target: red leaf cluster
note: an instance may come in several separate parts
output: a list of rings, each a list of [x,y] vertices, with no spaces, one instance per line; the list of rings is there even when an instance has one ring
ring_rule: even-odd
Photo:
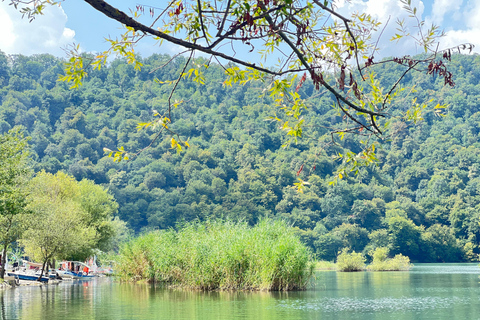
[[[315,70],[310,70],[311,77],[317,91],[318,90],[320,89],[320,85],[324,83],[323,75],[322,74],[318,74],[313,71]]]
[[[447,70],[447,67],[441,60],[437,62],[431,61],[429,65],[428,66],[428,70],[427,74],[431,74],[434,75],[438,74],[439,76],[444,77],[445,83],[443,84],[447,85],[448,83],[452,88],[455,84],[453,80],[453,74]]]
[[[300,168],[297,172],[296,174],[298,177],[303,170],[304,166],[304,164],[302,164]]]
[[[361,100],[361,93],[359,89],[358,88],[357,83],[355,80],[352,86],[352,89],[356,98],[359,100]]]
[[[295,91],[298,92],[298,91],[302,86],[303,84],[306,80],[306,73],[305,71],[300,81],[296,87]]]
[[[339,89],[343,91],[345,87],[345,66],[344,64],[341,68],[339,83]]]

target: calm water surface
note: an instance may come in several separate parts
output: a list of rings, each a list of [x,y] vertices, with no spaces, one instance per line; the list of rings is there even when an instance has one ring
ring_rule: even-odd
[[[290,320],[301,319],[447,319],[480,319],[480,268],[475,264],[418,264],[409,272],[392,272],[378,273],[368,272],[352,273],[318,272],[313,285],[309,290],[301,292],[278,293],[256,292],[216,292],[204,293],[198,292],[169,290],[147,285],[118,284],[108,279],[98,279],[87,282],[69,282],[41,287],[22,287],[0,292],[0,319],[170,319],[249,319],[253,320],[274,319]]]

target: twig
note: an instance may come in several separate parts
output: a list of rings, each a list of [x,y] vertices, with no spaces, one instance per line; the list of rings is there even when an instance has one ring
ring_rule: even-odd
[[[216,35],[216,37],[220,37],[223,30],[226,19],[228,15],[231,2],[231,0],[228,0],[226,7],[225,13],[222,20],[221,24]]]
[[[177,80],[176,81],[174,86],[170,93],[168,100],[168,111],[170,122],[172,121],[171,116],[171,99],[175,90],[183,75],[187,67],[190,62],[192,57],[193,57],[194,51],[192,50],[190,55],[181,72]]]
[[[168,61],[162,65],[154,69],[149,72],[150,74],[162,68],[167,65],[177,57],[191,50],[186,50],[181,52],[177,54],[176,54],[173,56]]]
[[[198,11],[200,22],[201,27],[204,37],[208,46],[209,42],[209,41],[205,31],[203,20],[202,13],[201,4],[201,0],[197,0]]]
[[[416,61],[412,66],[409,66],[409,67],[396,82],[392,87],[385,97],[383,102],[382,105],[382,109],[386,108],[385,107],[386,102],[388,98],[393,91],[399,83],[409,71],[415,67],[419,62],[420,61]]]
[[[373,133],[375,133],[365,125],[360,122],[348,113],[342,106],[339,99],[337,97],[337,101],[338,105],[345,115],[346,115],[353,121],[362,127],[366,127],[365,128]]]

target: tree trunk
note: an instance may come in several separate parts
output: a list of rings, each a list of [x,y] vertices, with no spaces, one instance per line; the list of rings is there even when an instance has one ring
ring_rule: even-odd
[[[4,244],[4,247],[2,251],[2,255],[0,271],[0,278],[3,279],[4,279],[5,273],[5,269],[7,258],[6,260],[6,255],[8,244]]]
[[[55,270],[56,268],[56,259],[52,258],[54,259],[50,259],[49,262],[49,268]]]
[[[38,277],[37,281],[41,281],[41,279],[43,275],[45,267],[46,263],[47,265],[48,258],[43,262],[41,272],[39,277]]]

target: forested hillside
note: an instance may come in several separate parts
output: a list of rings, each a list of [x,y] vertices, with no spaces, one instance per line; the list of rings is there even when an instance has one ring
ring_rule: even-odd
[[[480,56],[454,55],[450,67],[457,85],[453,88],[444,87],[442,79],[419,73],[409,74],[403,81],[405,85],[415,85],[419,99],[434,98],[436,102],[450,104],[445,117],[436,117],[433,113],[425,114],[425,121],[409,126],[402,122],[392,123],[393,138],[378,149],[379,165],[362,169],[359,174],[329,185],[336,163],[332,156],[348,149],[358,150],[358,136],[348,135],[336,146],[321,150],[318,140],[334,124],[341,121],[328,94],[311,97],[310,106],[304,117],[308,123],[302,140],[285,148],[281,147],[286,138],[275,122],[265,121],[276,112],[261,83],[250,82],[245,85],[224,86],[224,70],[213,63],[205,72],[205,85],[189,80],[181,81],[173,98],[186,100],[172,112],[173,127],[192,146],[177,154],[171,147],[169,139],[160,138],[153,146],[127,162],[116,163],[104,155],[103,148],[115,149],[120,146],[135,153],[148,146],[156,132],[136,129],[137,123],[152,120],[153,110],[165,110],[172,86],[154,81],[175,80],[183,67],[184,57],[179,57],[162,68],[171,56],[155,55],[141,59],[143,66],[140,72],[118,59],[100,70],[89,70],[83,86],[78,89],[69,89],[67,84],[56,81],[63,70],[63,61],[48,55],[8,56],[0,53],[0,133],[21,124],[30,136],[35,156],[35,169],[54,173],[63,169],[79,180],[87,178],[108,187],[119,204],[119,217],[137,232],[148,229],[174,227],[178,223],[195,219],[226,218],[255,223],[264,216],[284,218],[297,228],[303,239],[317,254],[318,258],[332,260],[341,247],[367,252],[376,247],[389,246],[392,254],[401,253],[416,261],[454,261],[478,259],[480,234],[480,85]],[[394,63],[379,66],[377,78],[386,83],[403,72]],[[297,175],[310,183],[302,194],[292,188],[297,179]],[[313,86],[307,81],[298,92],[308,98],[314,93]]]

